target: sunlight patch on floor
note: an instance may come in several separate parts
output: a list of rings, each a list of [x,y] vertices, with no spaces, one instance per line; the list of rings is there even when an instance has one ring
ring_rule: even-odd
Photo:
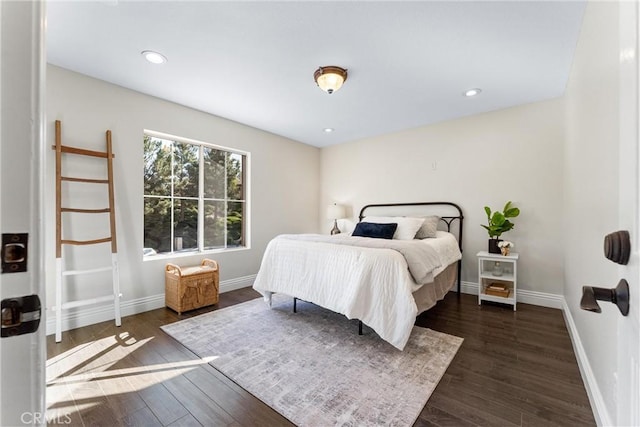
[[[64,352],[49,359],[47,363],[47,394],[50,401],[58,400],[59,404],[49,408],[57,413],[65,413],[69,410],[81,411],[89,409],[106,397],[136,392],[179,376],[210,362],[220,356],[207,357],[202,359],[184,360],[173,362],[161,362],[162,347],[153,344],[154,336],[139,339],[125,331],[117,334],[80,344]],[[136,357],[135,352],[146,345],[152,345],[151,349],[146,350],[146,357],[157,353],[161,363],[153,363],[154,355],[149,362],[139,367],[139,362],[132,359]],[[55,400],[54,396],[63,397]]]
[[[138,340],[125,331],[116,335],[94,340],[88,343],[83,343],[47,360],[47,382],[53,381],[57,378],[79,373],[89,373],[99,371],[106,371],[133,352],[153,339],[153,337]]]
[[[70,384],[83,383],[91,381],[103,381],[111,379],[135,376],[143,376],[144,383],[148,386],[158,383],[170,378],[186,373],[200,365],[207,364],[220,356],[212,356],[201,359],[185,361],[164,363],[137,367],[117,369],[112,369],[99,372],[94,372],[83,374],[66,376],[53,379],[48,382],[47,386],[53,386],[63,384]],[[150,381],[153,376],[157,376],[156,381]]]

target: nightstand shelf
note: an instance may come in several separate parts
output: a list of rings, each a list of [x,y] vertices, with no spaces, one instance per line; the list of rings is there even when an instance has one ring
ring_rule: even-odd
[[[480,305],[483,300],[513,305],[513,311],[516,311],[517,289],[517,262],[519,258],[519,254],[515,253],[505,256],[498,254],[493,254],[486,251],[481,251],[477,253],[478,263],[478,304]]]

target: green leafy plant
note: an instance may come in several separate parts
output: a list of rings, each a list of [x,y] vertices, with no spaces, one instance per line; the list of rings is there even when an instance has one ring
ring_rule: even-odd
[[[514,224],[508,219],[517,217],[520,213],[520,211],[517,207],[513,207],[511,201],[507,201],[502,212],[498,211],[492,212],[491,208],[487,206],[483,207],[487,215],[488,225],[480,225],[487,230],[490,238],[499,238],[501,234],[514,228]]]

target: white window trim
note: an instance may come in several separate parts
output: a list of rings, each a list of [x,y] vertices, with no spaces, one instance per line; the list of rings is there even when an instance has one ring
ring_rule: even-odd
[[[143,139],[146,134],[151,137],[213,148],[241,155],[245,157],[245,168],[244,172],[245,182],[243,182],[245,200],[244,201],[245,205],[244,219],[245,245],[241,247],[222,248],[218,248],[175,252],[163,253],[147,256],[142,255],[143,261],[164,260],[168,260],[174,258],[190,257],[215,253],[225,253],[250,250],[252,246],[251,231],[251,153],[247,151],[193,139],[147,129],[143,129]],[[204,242],[204,216],[198,214],[198,242]],[[202,212],[204,200],[203,195],[204,188],[199,185],[198,210]],[[204,168],[199,168],[199,182],[203,182]],[[199,161],[202,161],[203,150],[199,150]],[[172,208],[171,213],[171,223],[173,224],[173,217],[174,213]],[[173,226],[171,232],[172,248],[173,246]],[[143,189],[143,201],[145,197],[155,197],[145,195]],[[173,196],[173,179],[171,192]],[[225,243],[227,230],[225,226]],[[227,184],[225,179],[225,195]]]

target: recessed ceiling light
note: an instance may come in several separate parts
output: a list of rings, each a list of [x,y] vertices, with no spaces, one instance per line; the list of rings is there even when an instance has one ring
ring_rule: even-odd
[[[332,128],[326,128],[322,130],[326,133],[330,133],[334,131],[334,129]]]
[[[161,64],[167,62],[167,58],[163,55],[157,52],[152,51],[148,50],[146,50],[141,52],[141,53],[145,58],[148,61],[154,64]]]
[[[481,93],[482,91],[481,89],[477,88],[472,88],[474,89],[470,89],[465,92],[464,91],[464,96],[468,97],[472,97],[477,95]]]

